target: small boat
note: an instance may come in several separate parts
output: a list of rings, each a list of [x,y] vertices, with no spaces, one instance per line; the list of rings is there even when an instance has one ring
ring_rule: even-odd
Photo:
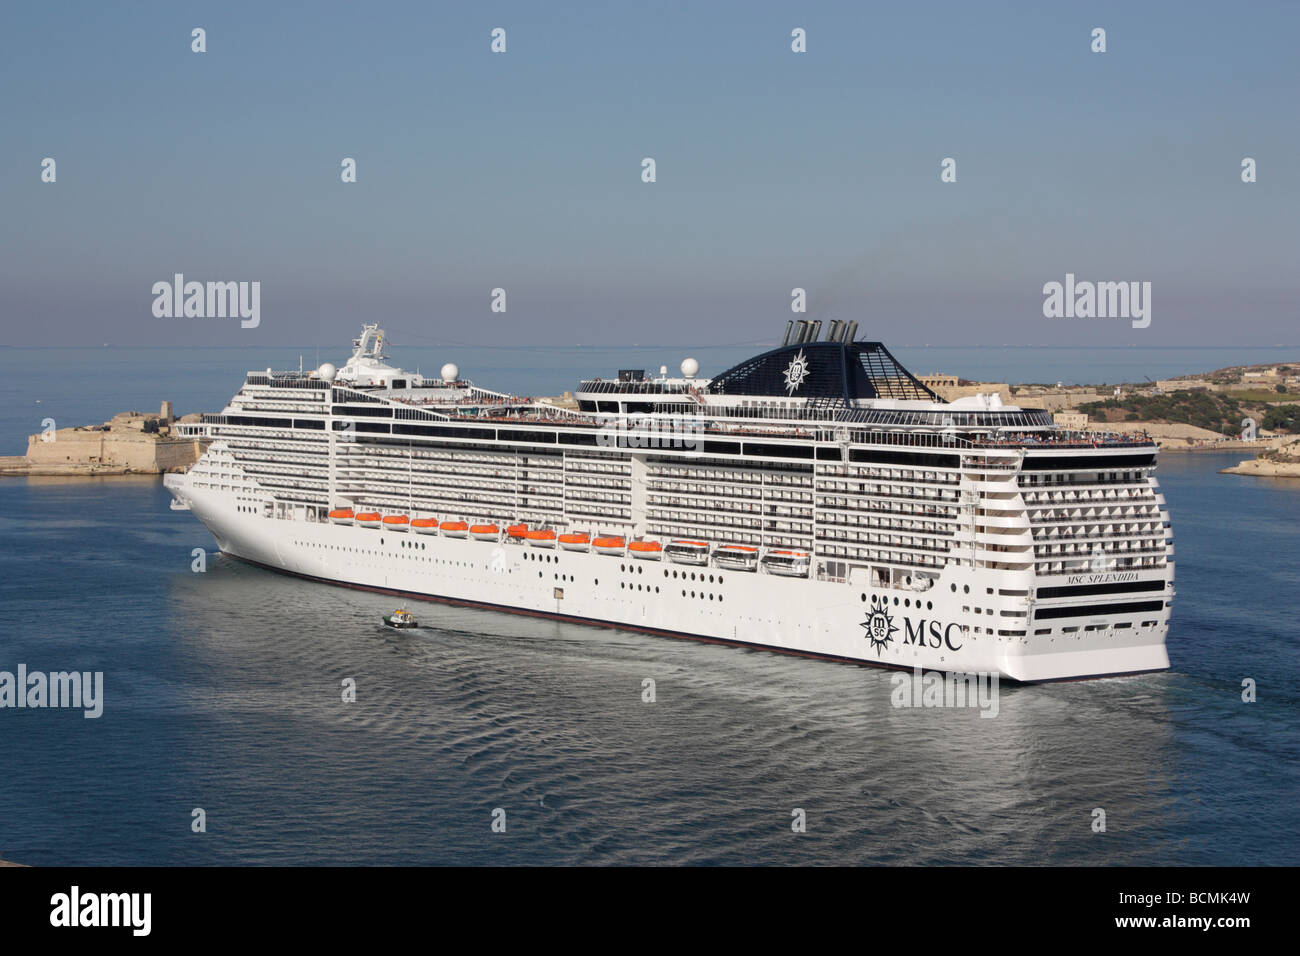
[[[376,528],[380,527],[382,517],[380,513],[376,512],[365,512],[355,514],[355,519],[358,525],[369,528]]]
[[[466,537],[468,533],[468,526],[467,522],[461,521],[443,521],[440,525],[440,531],[444,536],[460,538]]]
[[[604,536],[595,538],[592,545],[598,553],[612,555],[622,555],[626,548],[626,542],[624,538],[619,536]]]
[[[520,524],[510,525],[507,529],[507,534],[509,538],[519,540],[526,538],[529,529],[527,524]]]
[[[583,551],[588,551],[590,548],[590,538],[588,534],[584,532],[574,532],[570,533],[561,534],[558,539],[560,545],[564,550]]]
[[[527,532],[526,537],[527,541],[530,546],[537,547],[554,548],[556,543],[556,534],[553,530],[547,529],[535,529]]]
[[[382,520],[383,527],[387,530],[404,532],[409,529],[410,519],[408,515],[400,514],[402,515],[391,515],[385,516]]]
[[[438,521],[434,518],[417,518],[410,521],[410,526],[416,533],[423,534],[438,534]]]
[[[683,539],[674,539],[665,546],[664,551],[667,557],[675,563],[693,565],[707,565],[709,556],[709,542]]]
[[[410,612],[405,609],[397,609],[390,615],[383,616],[383,622],[386,626],[398,629],[409,629],[419,627],[418,623]]]
[[[713,553],[714,562],[719,567],[733,570],[750,571],[756,571],[758,563],[758,549],[754,547],[738,545],[725,545],[716,549]]]
[[[352,524],[355,517],[355,512],[350,508],[333,510],[329,512],[329,518],[332,523],[337,524]]]
[[[629,553],[637,559],[658,560],[662,558],[663,549],[661,543],[657,541],[643,541],[632,541],[628,546]]]
[[[497,540],[499,536],[499,527],[495,524],[474,524],[469,528],[471,536],[478,540],[493,541]]]
[[[770,573],[784,576],[799,577],[807,577],[810,569],[810,555],[806,552],[783,550],[769,550],[762,560],[763,567]]]

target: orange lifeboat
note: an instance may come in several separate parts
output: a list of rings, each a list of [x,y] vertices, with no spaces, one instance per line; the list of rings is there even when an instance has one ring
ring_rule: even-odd
[[[385,516],[382,520],[382,524],[387,530],[400,531],[404,532],[408,530],[410,523],[409,515],[391,515]]]
[[[355,517],[354,511],[350,508],[333,510],[329,512],[329,518],[332,523],[339,524],[352,524]]]
[[[365,512],[355,514],[356,521],[360,526],[370,528],[378,528],[381,523],[381,514],[377,512]]]
[[[507,535],[513,539],[523,539],[527,536],[528,530],[527,524],[516,524],[507,527]]]
[[[561,547],[567,550],[586,551],[590,549],[590,538],[588,534],[583,532],[561,534],[558,539]]]
[[[495,524],[475,524],[470,527],[470,533],[475,539],[480,540],[495,541],[499,536],[499,527]]]
[[[659,541],[633,541],[628,545],[628,549],[632,556],[639,559],[656,560],[661,560],[663,549]]]
[[[439,525],[442,534],[445,536],[462,538],[466,537],[468,530],[468,524],[463,521],[444,521]]]
[[[624,553],[626,546],[625,538],[618,536],[605,536],[595,538],[592,545],[598,553],[614,555],[620,555]]]
[[[438,523],[437,519],[431,518],[415,518],[410,523],[410,527],[416,532],[422,534],[437,534],[438,530]]]
[[[556,534],[553,530],[547,529],[535,529],[527,532],[526,538],[530,546],[537,547],[554,548],[556,543]]]

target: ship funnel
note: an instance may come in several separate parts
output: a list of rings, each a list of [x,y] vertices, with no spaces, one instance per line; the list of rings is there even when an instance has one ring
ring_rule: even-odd
[[[822,320],[811,320],[809,333],[805,340],[808,342],[814,342],[818,340],[821,330],[823,324]]]
[[[788,320],[782,345],[786,346],[790,344],[790,342],[795,320]]]
[[[844,320],[831,320],[826,337],[826,341],[831,342],[838,342],[844,326]]]
[[[843,337],[843,341],[847,343],[855,341],[859,322],[855,321],[847,321]]]

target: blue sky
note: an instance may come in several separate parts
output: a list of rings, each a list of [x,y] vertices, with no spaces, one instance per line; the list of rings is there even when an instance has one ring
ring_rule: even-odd
[[[913,344],[1239,345],[1297,343],[1299,123],[1298,3],[945,4],[777,3],[421,4],[7,4],[0,15],[0,218],[0,310],[9,344],[328,345],[349,340],[361,320],[380,320],[433,341],[606,344],[771,341],[790,317],[790,289],[808,289],[809,317],[858,319],[863,337]],[[1082,279],[1152,281],[1153,323],[1144,330],[1116,320],[1046,320],[1041,286],[1070,272]],[[261,326],[243,330],[235,320],[154,318],[150,287],[180,271],[195,280],[261,281]],[[358,183],[340,183],[342,157],[358,160]],[[1240,182],[1242,157],[1257,159],[1259,182]],[[957,159],[957,183],[939,182],[942,158]],[[492,288],[507,289],[507,313],[489,312]],[[490,53],[491,28],[507,30],[507,53]],[[792,28],[807,29],[808,53],[790,52]],[[207,29],[207,53],[190,52],[192,27]],[[1107,29],[1107,53],[1090,52],[1090,31]],[[57,160],[57,183],[39,181],[44,156]],[[656,158],[658,182],[640,182],[644,156]]]

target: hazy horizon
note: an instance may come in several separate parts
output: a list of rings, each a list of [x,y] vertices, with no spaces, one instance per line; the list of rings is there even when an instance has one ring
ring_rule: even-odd
[[[773,3],[438,7],[410,3],[357,7],[331,2],[293,9],[252,4],[19,5],[0,12],[0,66],[9,114],[0,135],[0,201],[7,226],[0,250],[0,310],[9,346],[163,346],[345,349],[363,321],[379,321],[401,341],[483,347],[624,347],[667,342],[695,348],[778,342],[789,318],[858,320],[860,337],[899,347],[1290,347],[1297,333],[1297,123],[1300,5],[1090,3],[1087,7],[937,4],[903,10]],[[1151,282],[1151,326],[1137,329],[1126,319],[1045,319],[1043,286],[1071,274],[1086,282]],[[196,282],[260,282],[260,320],[155,317],[153,286],[179,273]],[[806,289],[807,313],[791,313],[791,289]],[[956,182],[940,182],[941,160],[956,159]],[[343,158],[356,159],[356,183],[340,181]],[[792,29],[806,30],[807,53],[792,52]],[[506,30],[506,53],[491,52],[493,28]],[[1257,161],[1257,182],[1242,182],[1243,158]],[[642,182],[642,158],[656,160],[656,182]],[[1106,53],[1089,49],[1096,27],[1106,29]],[[205,29],[206,52],[191,51],[194,27]],[[55,182],[41,181],[45,157],[57,161]],[[506,289],[507,311],[490,310],[496,288]]]

